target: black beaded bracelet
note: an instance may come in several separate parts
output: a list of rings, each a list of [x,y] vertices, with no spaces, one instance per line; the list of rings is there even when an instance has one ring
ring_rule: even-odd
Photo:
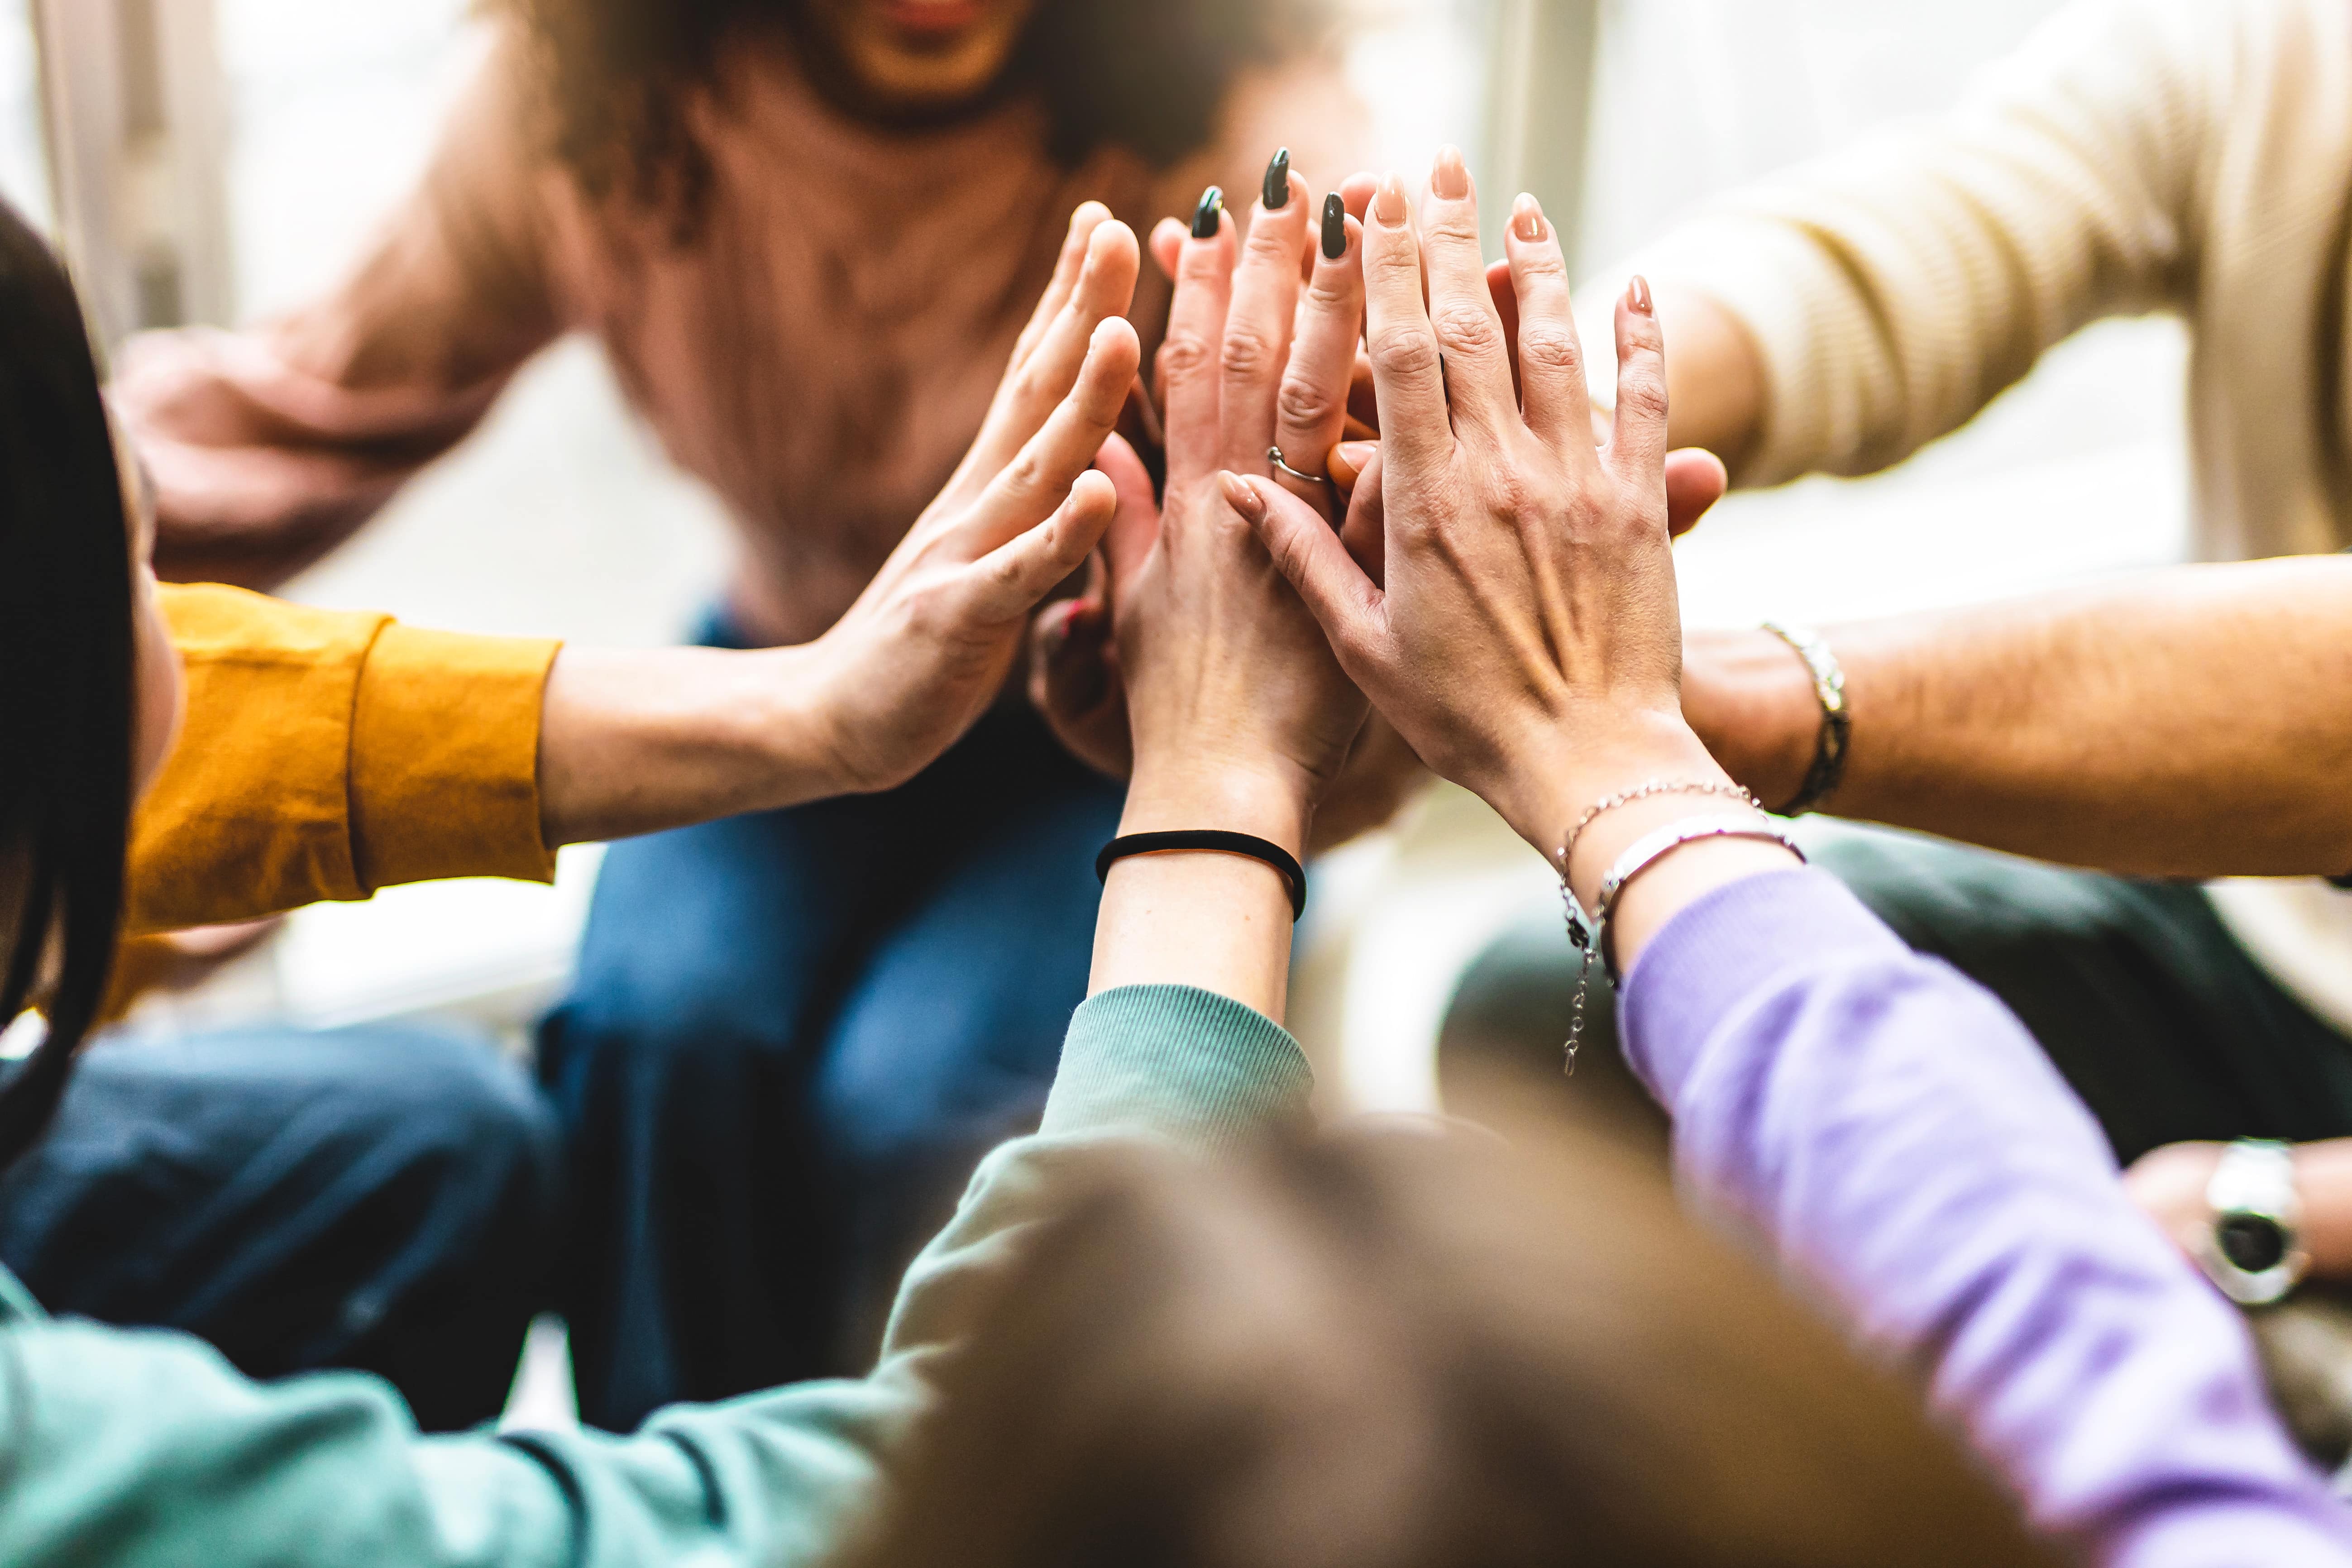
[[[1131,856],[1169,851],[1211,851],[1234,854],[1256,859],[1274,868],[1286,883],[1296,921],[1302,916],[1306,906],[1306,879],[1299,861],[1278,845],[1254,836],[1223,830],[1204,829],[1154,832],[1118,837],[1104,846],[1095,863],[1098,880],[1107,881],[1108,870],[1116,861]]]

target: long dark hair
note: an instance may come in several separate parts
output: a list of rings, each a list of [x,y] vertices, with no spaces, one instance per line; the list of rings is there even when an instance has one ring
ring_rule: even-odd
[[[1174,163],[1207,144],[1232,80],[1244,64],[1285,58],[1318,45],[1329,31],[1329,0],[1041,0],[995,91],[1034,90],[1047,108],[1052,154],[1072,166],[1106,142],[1122,145],[1158,167]],[[802,0],[484,0],[490,9],[519,17],[537,45],[540,82],[556,152],[593,194],[617,189],[643,200],[677,202],[689,219],[708,174],[680,115],[680,96],[714,79],[723,49],[751,36],[786,38],[803,52],[817,46]]]
[[[7,965],[0,985],[0,1027],[37,1002],[47,1012],[47,1038],[0,1086],[0,1165],[34,1142],[57,1107],[75,1051],[100,1016],[109,981],[121,909],[132,782],[133,650],[130,544],[119,469],[84,319],[67,275],[48,248],[14,210],[0,202],[0,942]],[[55,984],[35,996],[54,955]]]
[[[2053,1568],[2058,1555],[2032,1541],[2013,1502],[1924,1415],[1922,1393],[1863,1363],[1746,1258],[1682,1215],[1655,1157],[1594,1132],[1532,1120],[1509,1125],[1510,1144],[1479,1135],[1368,1131],[1276,1143],[1210,1168],[1131,1154],[1111,1157],[1066,1208],[1031,1233],[1015,1265],[987,1287],[961,1347],[922,1367],[934,1396],[846,1568],[1722,1568],[1766,1563],[1825,1568]]]

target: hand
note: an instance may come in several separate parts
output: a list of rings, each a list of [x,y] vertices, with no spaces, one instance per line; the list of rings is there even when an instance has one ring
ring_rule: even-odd
[[[1308,215],[1305,183],[1293,174],[1283,204],[1254,214],[1245,257],[1235,267],[1234,226],[1221,211],[1213,236],[1194,239],[1165,225],[1153,244],[1176,279],[1158,374],[1164,391],[1168,480],[1157,518],[1129,505],[1107,542],[1103,584],[1132,740],[1133,775],[1120,832],[1213,827],[1251,834],[1301,855],[1318,800],[1339,768],[1365,717],[1365,701],[1339,669],[1323,635],[1233,504],[1250,496],[1235,471],[1266,478],[1280,418],[1311,416],[1326,393],[1312,384],[1285,395],[1286,366],[1342,384],[1350,353],[1328,353],[1355,337],[1361,225],[1343,218],[1344,253],[1316,264],[1321,283],[1300,300]],[[1292,910],[1279,877],[1253,858],[1211,852],[1130,856],[1112,868],[1098,921],[1091,988],[1169,981],[1213,989],[1279,1019],[1286,993]],[[1116,444],[1102,458],[1122,498],[1139,496],[1130,455]],[[1329,537],[1329,516],[1282,491]]]
[[[1360,352],[1362,303],[1360,216],[1374,182],[1364,174],[1342,185],[1337,223],[1327,227],[1297,183],[1284,206],[1254,218],[1250,253],[1227,288],[1235,302],[1223,343],[1211,340],[1208,360],[1223,355],[1222,383],[1204,389],[1186,351],[1162,354],[1159,378],[1170,401],[1168,510],[1201,509],[1207,481],[1221,461],[1255,474],[1275,473],[1265,449],[1274,445],[1310,473],[1343,429],[1351,368]],[[1143,470],[1122,441],[1112,441],[1098,462],[1120,495],[1120,513],[1082,595],[1041,615],[1031,651],[1031,697],[1072,752],[1112,777],[1127,778],[1134,769],[1133,734],[1112,607],[1129,602],[1159,532],[1159,512]],[[1153,235],[1153,252],[1211,334],[1216,331],[1201,245],[1171,221]],[[1350,524],[1344,501],[1328,484],[1278,475],[1275,480],[1345,527],[1348,539],[1377,551],[1377,511],[1369,507]],[[1395,746],[1360,764],[1363,802],[1400,795]],[[1175,402],[1191,395],[1201,406],[1193,430],[1180,429]],[[1249,540],[1244,554],[1257,563],[1263,552]],[[1303,259],[1307,286],[1295,286]]]
[[[1253,521],[1330,637],[1341,664],[1426,763],[1484,796],[1531,844],[1553,855],[1580,812],[1608,794],[1660,775],[1717,783],[1723,776],[1682,718],[1678,690],[1681,637],[1664,483],[1665,389],[1662,338],[1639,280],[1617,310],[1620,413],[1607,447],[1594,449],[1583,369],[1558,239],[1531,197],[1519,198],[1506,242],[1519,317],[1516,338],[1507,338],[1478,253],[1475,201],[1457,152],[1439,158],[1416,244],[1402,184],[1384,180],[1365,224],[1368,329],[1382,427],[1383,571],[1377,582],[1307,508],[1271,484],[1252,483]],[[1787,863],[1784,852],[1705,857],[1725,866]],[[1628,810],[1605,817],[1612,834],[1643,826],[1648,814]],[[1599,881],[1598,860],[1579,896]]]
[[[1339,671],[1321,632],[1232,504],[1239,474],[1272,475],[1267,451],[1284,420],[1319,417],[1344,387],[1360,308],[1361,226],[1343,218],[1344,249],[1338,258],[1319,258],[1302,310],[1301,281],[1311,211],[1304,182],[1294,175],[1284,205],[1255,212],[1246,250],[1237,266],[1229,216],[1211,238],[1192,239],[1167,226],[1153,243],[1173,260],[1176,283],[1160,363],[1170,463],[1157,532],[1139,563],[1129,562],[1140,531],[1113,540],[1109,572],[1117,648],[1133,738],[1135,773],[1125,831],[1214,825],[1257,833],[1299,853],[1313,805],[1338,773],[1365,714],[1363,700]],[[1250,821],[1193,820],[1200,812],[1244,815]]]
[[[1669,535],[1678,539],[1693,528],[1727,490],[1727,470],[1717,454],[1693,446],[1668,451],[1664,458]],[[1510,352],[1515,387],[1520,380],[1517,294],[1508,258],[1488,264],[1486,280]],[[1328,469],[1341,490],[1352,492],[1368,468],[1376,467],[1379,450],[1376,423],[1365,436],[1344,441],[1331,450]],[[1610,445],[1614,422],[1597,408],[1591,414],[1595,447],[1604,448]],[[1358,380],[1368,381],[1371,373],[1369,357],[1358,367]]]
[[[885,789],[912,776],[952,743],[996,695],[1018,651],[1030,614],[1045,595],[1082,566],[1112,521],[1118,500],[1111,479],[1087,470],[1118,419],[1139,365],[1139,344],[1122,313],[1129,305],[1140,259],[1133,234],[1097,203],[1078,209],[1050,285],[1021,338],[980,434],[956,472],[842,620],[806,649],[825,745],[845,791]]]

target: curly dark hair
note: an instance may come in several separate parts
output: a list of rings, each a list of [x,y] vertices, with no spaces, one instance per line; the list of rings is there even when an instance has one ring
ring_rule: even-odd
[[[1103,144],[1121,144],[1158,167],[1171,163],[1206,145],[1230,82],[1243,65],[1288,58],[1320,46],[1330,37],[1332,0],[1041,0],[990,97],[1034,90],[1047,108],[1052,155],[1073,166]],[[539,76],[554,151],[593,195],[619,191],[642,200],[673,202],[690,216],[707,179],[707,166],[678,111],[681,94],[714,79],[723,49],[748,37],[779,38],[804,55],[826,53],[803,0],[484,0],[489,9],[519,18],[537,45]],[[814,72],[822,89],[840,72]]]

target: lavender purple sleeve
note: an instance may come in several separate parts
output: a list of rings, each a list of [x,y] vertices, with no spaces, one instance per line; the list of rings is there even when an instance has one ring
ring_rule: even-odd
[[[1678,914],[1641,955],[1623,991],[1623,1033],[1631,1062],[1674,1116],[1678,1172],[1702,1202],[1759,1233],[1782,1265],[1822,1291],[1871,1347],[1916,1369],[1932,1399],[2021,1497],[2032,1521],[2103,1566],[2352,1563],[2352,1519],[2297,1454],[2267,1405],[2253,1350],[2240,1321],[2125,1195],[2102,1134],[2024,1030],[1990,994],[1943,963],[1916,955],[1826,873],[1789,870],[1720,888]]]

